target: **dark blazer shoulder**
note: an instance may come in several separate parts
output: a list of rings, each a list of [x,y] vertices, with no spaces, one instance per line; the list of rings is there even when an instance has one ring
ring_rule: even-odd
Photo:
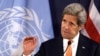
[[[63,38],[59,36],[58,38],[56,37],[53,38],[48,40],[48,41],[45,42],[51,42],[56,40],[60,41],[59,40],[61,41]]]
[[[61,38],[60,39],[58,38],[55,38],[51,39],[41,44],[41,46],[39,52],[35,55],[38,56],[63,56],[63,46]],[[59,54],[58,55],[58,53],[59,53]]]
[[[98,45],[100,44],[98,43],[97,42],[93,40],[88,37],[84,36],[86,35],[80,34],[80,37],[81,41],[88,43],[90,43]]]
[[[80,33],[78,45],[77,52],[76,56],[100,56],[99,51],[100,53],[100,44],[85,36],[81,34]]]
[[[42,44],[42,45],[49,46],[50,45],[51,46],[62,45],[63,41],[62,37],[57,37],[59,38],[54,38],[47,41],[43,43]]]

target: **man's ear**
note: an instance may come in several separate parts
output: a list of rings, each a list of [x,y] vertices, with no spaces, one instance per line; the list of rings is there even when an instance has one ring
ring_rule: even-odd
[[[82,25],[79,26],[79,31],[83,29],[84,27],[83,23]]]

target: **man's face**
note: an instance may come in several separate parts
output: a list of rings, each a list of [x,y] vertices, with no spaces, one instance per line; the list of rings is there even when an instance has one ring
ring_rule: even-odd
[[[79,26],[77,23],[77,17],[75,16],[65,14],[63,17],[61,25],[61,33],[63,38],[69,39],[73,39],[81,29],[82,27],[83,26]]]

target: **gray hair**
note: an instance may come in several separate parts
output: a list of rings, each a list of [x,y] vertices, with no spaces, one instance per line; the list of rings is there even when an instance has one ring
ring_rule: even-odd
[[[65,14],[76,16],[77,16],[78,19],[77,24],[79,25],[87,23],[86,22],[87,15],[85,10],[83,6],[78,3],[71,3],[73,4],[69,4],[66,8],[65,6],[63,13],[63,17]]]

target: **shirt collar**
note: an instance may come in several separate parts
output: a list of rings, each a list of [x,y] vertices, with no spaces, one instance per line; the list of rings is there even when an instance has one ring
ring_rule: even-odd
[[[73,42],[77,42],[78,44],[78,41],[80,33],[78,31],[78,33],[73,39],[72,38]],[[68,41],[68,39],[63,39],[63,41],[67,43]]]
[[[78,31],[78,34],[72,39],[73,41],[71,45],[72,46],[73,54],[71,55],[75,56],[76,54],[78,43],[80,33]],[[64,53],[65,53],[66,49],[68,45],[68,39],[64,39],[63,37],[63,47]],[[64,54],[64,55],[65,55],[66,54]]]

